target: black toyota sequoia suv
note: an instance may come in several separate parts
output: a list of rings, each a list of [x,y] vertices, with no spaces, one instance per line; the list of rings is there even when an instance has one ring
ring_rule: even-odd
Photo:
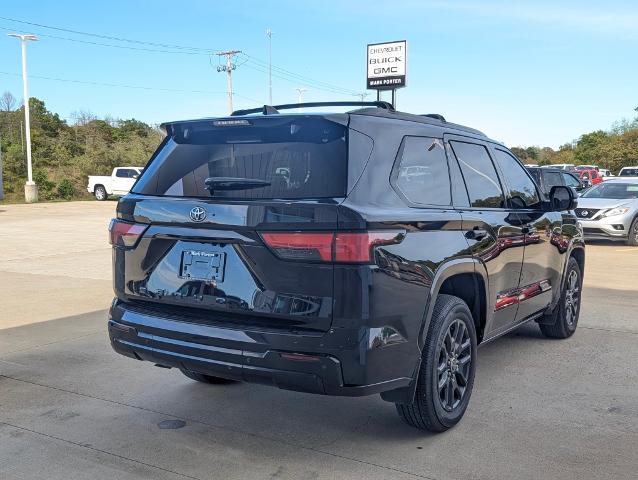
[[[286,389],[320,394],[354,396],[377,394],[396,405],[399,415],[413,427],[440,432],[454,426],[463,416],[471,395],[477,362],[477,347],[533,320],[548,337],[567,338],[573,334],[578,322],[585,257],[582,231],[571,211],[577,203],[571,188],[556,185],[546,196],[511,151],[474,129],[447,122],[442,116],[400,113],[386,102],[304,103],[304,113],[279,113],[301,105],[284,105],[236,112],[227,117],[165,123],[166,136],[130,192],[120,200],[109,230],[113,249],[115,298],[110,309],[108,327],[112,347],[123,355],[178,369],[193,380],[211,384],[239,381],[264,383]],[[346,113],[309,113],[314,107],[358,107]]]

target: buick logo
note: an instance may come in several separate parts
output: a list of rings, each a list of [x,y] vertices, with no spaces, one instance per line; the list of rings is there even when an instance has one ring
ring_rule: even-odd
[[[586,217],[588,216],[589,212],[588,210],[582,210],[581,212],[581,216]]]
[[[193,207],[190,211],[189,215],[191,220],[194,222],[200,222],[204,221],[207,215],[207,214],[206,210],[202,207],[196,206],[198,207]]]

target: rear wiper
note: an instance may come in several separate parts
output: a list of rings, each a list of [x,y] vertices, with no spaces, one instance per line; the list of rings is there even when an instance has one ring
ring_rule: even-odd
[[[271,183],[267,181],[259,179],[228,177],[210,177],[205,180],[206,189],[209,190],[212,195],[215,190],[239,190],[259,188],[271,185]]]

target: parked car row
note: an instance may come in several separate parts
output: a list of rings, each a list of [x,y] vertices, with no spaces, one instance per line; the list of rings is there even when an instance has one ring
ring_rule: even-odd
[[[553,186],[571,186],[580,196],[575,213],[583,228],[585,239],[604,239],[621,240],[632,246],[638,245],[638,170],[632,172],[633,167],[629,167],[628,171],[636,174],[635,178],[626,174],[609,179],[603,183],[599,182],[591,188],[583,182],[583,177],[578,175],[578,170],[571,171],[560,168],[536,167],[528,167],[527,169],[545,195],[550,195]],[[584,168],[579,173],[587,172],[592,173],[596,170]]]

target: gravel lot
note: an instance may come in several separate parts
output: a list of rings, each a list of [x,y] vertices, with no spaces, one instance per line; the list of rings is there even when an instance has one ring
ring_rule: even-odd
[[[376,396],[357,399],[322,397],[245,384],[210,386],[194,383],[176,371],[158,368],[114,354],[108,343],[105,314],[112,296],[110,254],[106,230],[116,202],[76,202],[32,205],[0,205],[0,479],[14,479],[266,479],[411,479],[589,479],[593,478],[636,479],[638,465],[638,249],[612,243],[588,244],[583,307],[578,332],[568,341],[545,340],[534,323],[481,349],[473,399],[462,423],[441,436],[424,434],[401,423],[392,406]],[[157,424],[165,420],[184,420],[183,429],[160,429]]]

